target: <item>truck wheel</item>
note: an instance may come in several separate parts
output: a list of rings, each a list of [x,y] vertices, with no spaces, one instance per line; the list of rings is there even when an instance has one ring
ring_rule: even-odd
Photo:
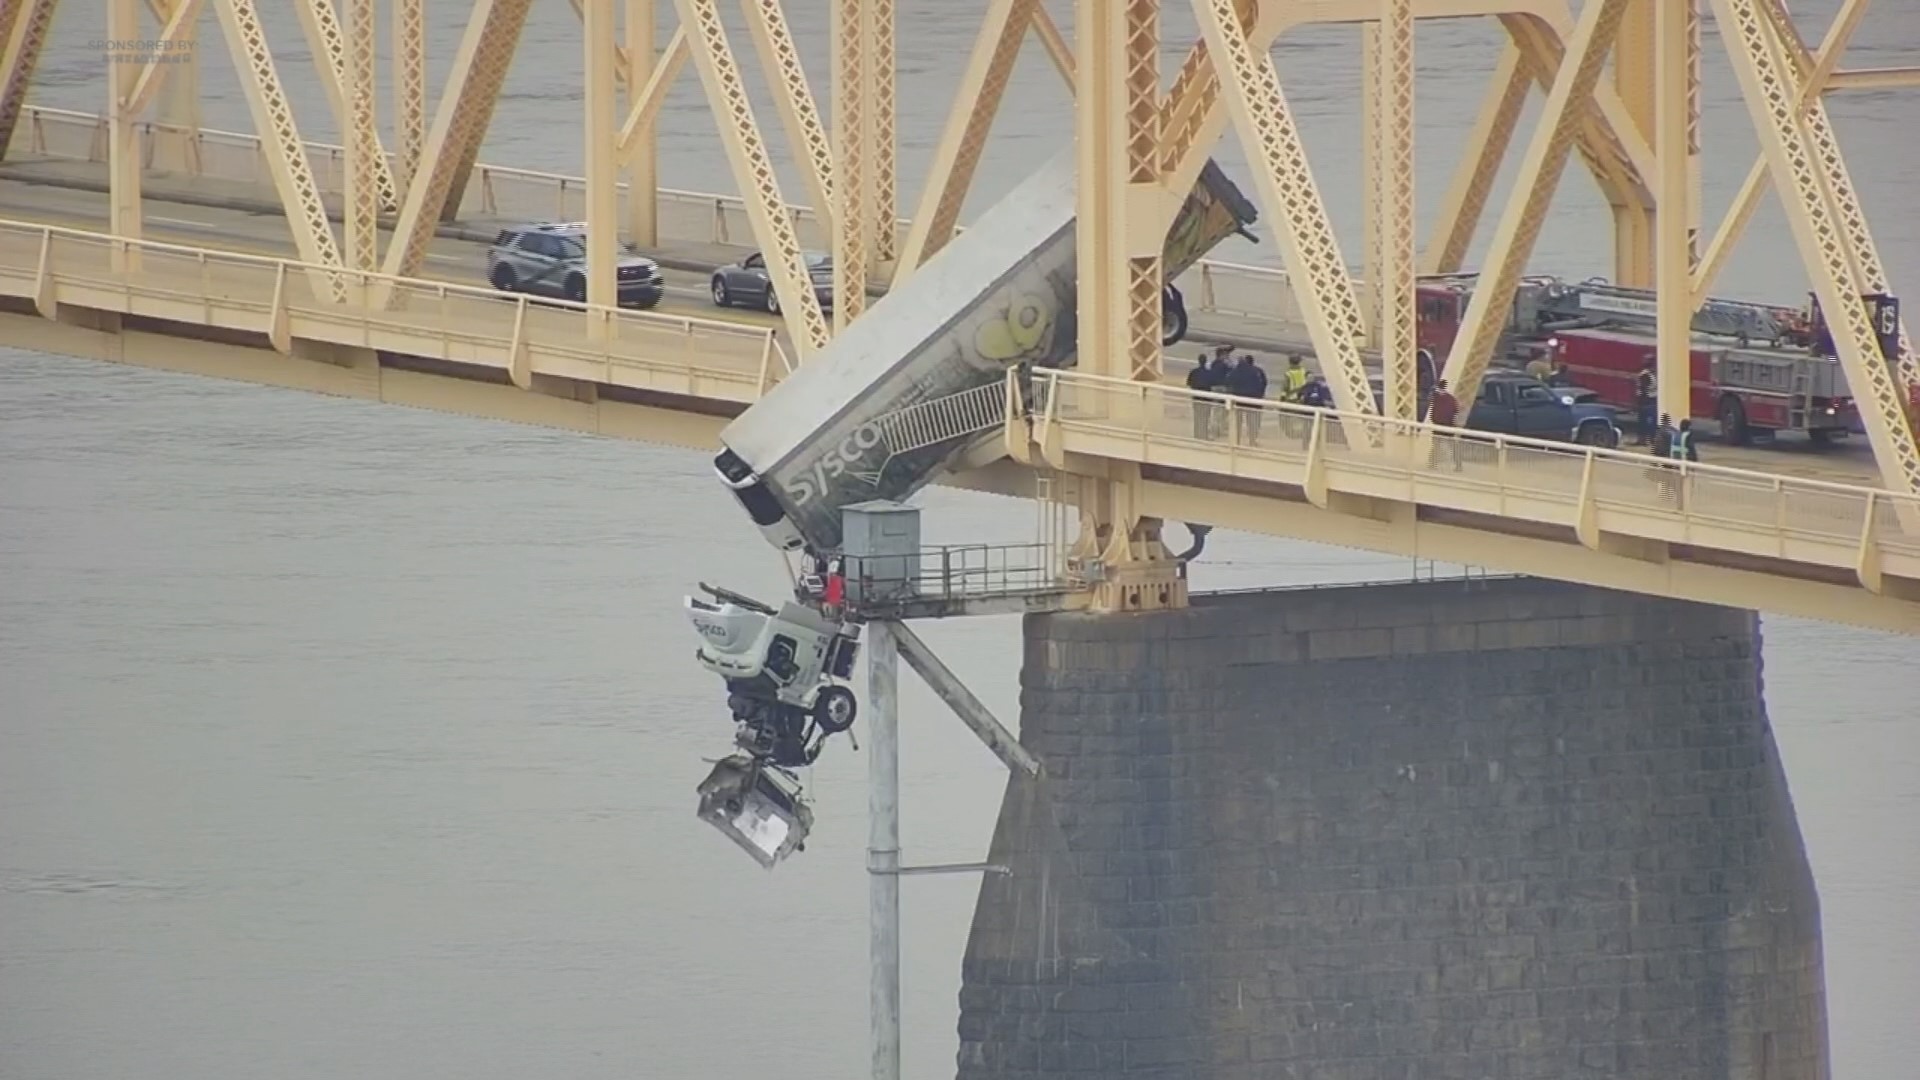
[[[821,730],[830,734],[837,734],[848,730],[854,722],[857,712],[857,703],[853,691],[841,686],[829,686],[821,689],[817,696],[813,711],[814,720]]]
[[[1163,303],[1163,329],[1162,346],[1171,346],[1184,340],[1189,330],[1189,319],[1183,302],[1175,301]]]
[[[1830,445],[1834,440],[1834,432],[1826,429],[1817,429],[1809,431],[1809,437],[1812,444],[1823,446]]]
[[[1618,448],[1620,438],[1617,429],[1603,423],[1589,422],[1580,427],[1576,436],[1576,442],[1581,445],[1610,449]]]
[[[1748,427],[1743,404],[1737,397],[1728,396],[1721,400],[1718,411],[1722,440],[1730,445],[1739,446],[1745,445],[1750,441],[1751,433]]]
[[[724,279],[716,275],[711,282],[711,293],[714,306],[723,308],[731,306],[731,299],[729,291]]]

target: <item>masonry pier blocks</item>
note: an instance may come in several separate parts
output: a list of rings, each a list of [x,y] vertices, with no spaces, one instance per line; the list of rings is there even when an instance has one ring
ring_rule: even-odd
[[[1527,579],[1271,592],[1198,598],[1190,610],[1104,617],[1067,613],[1026,618],[1022,741],[1046,763],[1045,780],[1011,779],[990,855],[1014,873],[985,878],[964,961],[959,1080],[1086,1076],[1213,1080],[1827,1080],[1826,1019],[1817,897],[1761,696],[1758,619],[1751,613]]]

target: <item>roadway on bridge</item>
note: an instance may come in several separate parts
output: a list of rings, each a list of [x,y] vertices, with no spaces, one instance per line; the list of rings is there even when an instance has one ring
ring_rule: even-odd
[[[145,235],[153,241],[292,259],[298,257],[285,218],[251,209],[236,209],[168,199],[182,181],[148,179],[145,203]],[[0,217],[104,233],[108,227],[108,205],[103,193],[68,184],[90,183],[99,166],[62,162],[58,170],[31,167],[35,180],[22,180],[20,165],[6,166],[12,176],[0,175]],[[1825,448],[1799,442],[1744,448],[1708,445],[1703,456],[1718,464],[1794,476],[1879,486],[1879,473],[1865,439],[1855,439]],[[662,268],[669,294],[657,310],[664,313],[780,330],[779,319],[761,312],[715,308],[709,299],[707,262],[693,262],[704,269]],[[472,287],[485,285],[486,242],[441,234],[431,242],[420,277]],[[1277,371],[1287,343],[1273,339],[1273,327],[1242,319],[1195,313],[1196,339],[1242,342]],[[458,230],[474,237],[490,236],[510,222],[472,218],[458,224]],[[716,265],[721,255],[743,253],[749,249],[701,245],[706,260]],[[1169,364],[1168,381],[1183,379],[1188,364],[1178,356]],[[542,322],[568,318],[568,312],[555,311],[541,315]],[[489,314],[510,327],[510,315],[504,310]],[[1193,355],[1199,346],[1181,350]]]

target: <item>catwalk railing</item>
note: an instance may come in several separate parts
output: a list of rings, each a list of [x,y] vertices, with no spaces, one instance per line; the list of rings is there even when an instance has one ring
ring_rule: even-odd
[[[1180,279],[1189,312],[1218,314],[1281,327],[1300,327],[1305,320],[1282,269],[1210,260],[1199,263]],[[458,211],[460,217],[577,221],[586,217],[584,178],[477,163]],[[142,149],[150,166],[157,165],[158,135],[183,136],[179,165],[192,175],[271,188],[271,173],[257,135],[205,129],[195,132],[154,123],[141,124]],[[661,240],[756,247],[744,202],[739,196],[662,189],[657,196]],[[54,159],[105,163],[109,144],[106,118],[94,114],[29,105],[14,141],[17,151]],[[345,150],[339,145],[307,142],[307,154],[323,196],[336,199],[344,192]],[[802,245],[827,251],[832,246],[810,207],[791,207]],[[904,240],[907,221],[898,223]]]
[[[1295,487],[1311,503],[1325,508],[1335,493],[1569,529],[1587,547],[1599,547],[1602,535],[1616,535],[1852,572],[1867,589],[1880,592],[1882,573],[1920,580],[1920,500],[1884,490],[1650,457],[1644,454],[1403,422],[1269,401],[1254,401],[1068,371],[1036,372],[1025,392],[1033,440],[1051,455],[1077,453]],[[1009,400],[1019,400],[1024,390],[1009,375]]]
[[[33,301],[42,315],[53,316],[62,305],[265,335],[284,352],[298,339],[388,351],[422,359],[497,369],[524,388],[539,374],[649,392],[749,403],[792,367],[774,332],[733,323],[526,298],[478,288],[310,265],[289,260],[119,238],[63,228],[0,221],[0,293]],[[336,289],[355,300],[343,303],[333,299]]]

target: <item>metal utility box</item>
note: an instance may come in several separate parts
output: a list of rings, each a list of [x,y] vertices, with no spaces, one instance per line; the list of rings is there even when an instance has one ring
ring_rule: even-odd
[[[921,531],[920,508],[883,500],[873,500],[846,506],[842,512],[843,555],[847,602],[852,608],[900,601],[918,594],[921,575]]]

